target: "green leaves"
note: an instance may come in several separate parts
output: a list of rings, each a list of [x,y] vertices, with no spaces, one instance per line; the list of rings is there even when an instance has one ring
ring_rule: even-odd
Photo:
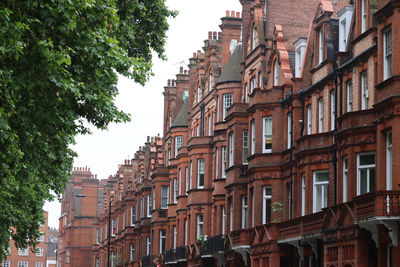
[[[38,225],[42,218],[44,201],[52,198],[51,191],[61,195],[72,165],[75,154],[69,147],[77,134],[87,133],[88,129],[83,126],[82,121],[87,121],[104,130],[110,122],[126,122],[130,117],[115,106],[114,101],[118,93],[117,86],[117,73],[131,78],[143,85],[151,74],[153,50],[159,57],[164,58],[165,35],[168,28],[167,18],[177,15],[166,8],[164,0],[64,0],[52,1],[30,0],[21,1],[5,0],[0,7],[0,263],[5,256],[10,235],[14,239],[18,247],[35,244],[38,233]]]

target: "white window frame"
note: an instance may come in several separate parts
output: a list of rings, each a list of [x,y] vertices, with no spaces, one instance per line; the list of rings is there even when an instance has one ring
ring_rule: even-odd
[[[230,202],[230,229],[229,229],[231,233],[233,230],[233,200],[231,197]]]
[[[267,218],[266,214],[267,210],[267,208],[271,208],[270,209],[273,207],[267,207],[267,200],[272,201],[272,187],[270,186],[264,186],[263,189],[263,198],[262,207],[263,211],[262,218],[262,223],[264,224],[269,223],[272,218],[268,218]],[[270,210],[270,216],[272,217],[272,213]]]
[[[247,159],[249,155],[249,149],[248,134],[248,130],[243,130],[242,150],[242,162],[244,165],[248,164],[248,160]]]
[[[185,217],[184,222],[184,236],[185,234],[184,239],[184,245],[187,246],[188,234],[188,229],[187,220]]]
[[[147,197],[147,217],[150,218],[151,216],[152,205],[152,201],[151,194],[148,194]]]
[[[332,132],[335,128],[335,103],[336,101],[335,92],[333,89],[330,93],[331,111],[331,130]]]
[[[295,45],[295,77],[298,78],[301,76],[301,71],[304,59],[306,44],[307,40],[305,38],[301,38],[297,40],[294,45]]]
[[[301,201],[302,199],[301,208],[301,216],[305,216],[306,204],[306,188],[305,173],[302,173],[301,178]]]
[[[220,110],[219,104],[220,106],[219,100],[219,96],[216,96],[216,121],[218,122],[220,121],[219,114],[219,108]]]
[[[212,115],[210,114],[208,117],[208,135],[211,136],[211,131],[212,133],[211,129],[212,129],[211,119]]]
[[[136,208],[135,206],[131,206],[130,212],[131,210],[130,223],[131,221],[130,225],[132,226],[135,226],[136,216]]]
[[[234,136],[233,132],[231,132],[228,137],[229,145],[229,167],[232,167],[234,164]]]
[[[225,235],[226,233],[226,207],[224,206],[222,206],[222,225],[221,230],[222,228],[222,234]]]
[[[244,92],[243,97],[243,102],[246,103],[248,102],[248,92],[247,83],[248,82],[244,83],[244,89],[243,87]]]
[[[273,86],[278,86],[279,84],[279,63],[277,58],[274,63],[273,81]]]
[[[230,93],[226,94],[223,94],[223,120],[225,120],[227,112],[227,110],[233,103],[233,95]]]
[[[173,228],[173,248],[176,249],[177,245],[177,234],[176,225],[174,225]]]
[[[146,238],[146,256],[150,255],[150,249],[151,245],[150,238],[149,236],[147,237]]]
[[[159,237],[160,242],[159,245],[159,253],[163,253],[165,251],[166,245],[166,230],[164,229],[160,229],[159,231],[159,235],[160,239]]]
[[[252,29],[252,50],[254,50],[256,48],[257,44],[257,30],[256,25],[254,22]]]
[[[204,227],[203,229],[204,223],[204,219],[203,214],[197,214],[197,229],[196,233],[197,239],[202,235],[203,235]]]
[[[178,196],[182,195],[182,171],[180,167],[178,170]]]
[[[222,146],[221,149],[222,164],[221,165],[221,178],[225,179],[226,177],[226,146]]]
[[[383,31],[383,57],[384,61],[383,76],[383,80],[385,80],[391,77],[392,75],[392,31],[391,26],[389,27]]]
[[[29,254],[29,249],[27,248],[22,248],[24,249],[19,248],[18,251],[18,255],[21,256],[28,256]]]
[[[321,27],[317,30],[318,34],[318,64],[321,64],[323,61],[323,40],[322,27]]]
[[[177,179],[175,177],[173,180],[173,203],[177,203],[178,187]]]
[[[130,262],[133,262],[135,257],[134,258],[135,248],[133,243],[131,243],[130,246]]]
[[[2,267],[10,267],[10,261],[5,261],[4,263],[3,261]]]
[[[192,161],[190,161],[189,168],[190,179],[189,180],[189,190],[193,189],[192,188],[193,172],[193,166]]]
[[[353,99],[352,80],[348,80],[346,84],[347,92],[347,112],[351,112],[352,111]]]
[[[42,257],[44,253],[44,249],[41,247],[37,247],[36,250],[36,256],[41,257]]]
[[[209,76],[209,80],[208,78],[209,85],[208,83],[209,87],[209,91],[213,90],[212,89],[212,77],[213,77],[212,73],[212,69],[210,67]]]
[[[197,175],[197,187],[198,189],[202,189],[204,188],[205,178],[205,170],[204,172],[205,159],[198,159],[197,162]],[[202,184],[201,182],[202,180]]]
[[[187,196],[189,189],[189,176],[188,167],[185,167],[185,193]]]
[[[251,123],[251,155],[254,155],[255,153],[255,120],[252,120]]]
[[[313,174],[313,211],[314,213],[319,211],[328,206],[329,200],[328,200],[329,175],[329,171],[327,170],[323,170],[319,171],[314,171]],[[326,181],[320,181],[318,182],[316,181],[317,175],[321,175],[319,174],[327,174],[328,178],[328,180]],[[317,190],[321,190],[321,199],[317,200]],[[320,203],[321,209],[318,209],[318,201],[322,202]],[[325,201],[325,195],[326,197],[326,204]]]
[[[28,267],[28,262],[20,261],[18,261],[18,267]]]
[[[258,73],[258,87],[261,88],[262,86],[262,78],[261,69]]]
[[[287,115],[287,148],[290,149],[292,145],[292,112],[289,112]]]
[[[161,187],[161,201],[160,205],[162,209],[164,209],[168,208],[169,200],[169,186],[163,185]],[[164,194],[163,191],[163,187],[164,189]],[[163,200],[164,198],[164,202],[163,204]],[[163,205],[164,204],[166,205]]]
[[[273,124],[272,117],[270,116],[268,117],[263,117],[263,146],[262,144],[263,153],[271,153],[272,149],[272,144],[273,140],[272,139],[273,137],[272,132],[273,128]],[[266,148],[266,143],[269,139],[271,143],[271,148],[269,149]]]
[[[368,82],[367,84],[368,79],[367,75],[367,71],[363,71],[361,74],[361,110],[364,110],[368,108]]]
[[[218,154],[219,150],[217,146],[215,149],[215,179],[218,179],[219,178],[218,175],[219,166],[218,161]]]
[[[256,86],[256,78],[254,75],[250,80],[250,93],[254,93],[253,92]]]
[[[392,185],[393,181],[392,176],[393,163],[392,152],[392,131],[388,131],[386,134],[386,190],[392,190]]]
[[[307,133],[308,135],[312,134],[312,113],[311,104],[310,104],[308,105],[307,106]]]
[[[348,200],[348,157],[344,157],[343,160],[343,202],[347,202]]]
[[[200,90],[201,92],[200,82],[198,82],[197,85],[197,103],[201,102],[200,101],[200,94],[201,96]]]
[[[177,157],[179,148],[182,146],[183,142],[182,140],[183,140],[182,136],[176,136],[175,139],[175,157]]]
[[[43,262],[36,262],[35,265],[35,267],[43,267]]]
[[[361,0],[361,33],[364,33],[366,30],[366,26],[367,20],[366,22],[367,11],[366,4],[366,0]]]
[[[369,188],[371,187],[370,170],[372,170],[373,169],[375,173],[375,179],[374,183],[376,188],[376,174],[375,169],[376,163],[376,156],[374,152],[367,152],[365,153],[361,153],[357,154],[357,195],[361,195],[361,171],[364,170],[368,170],[367,175],[367,190],[365,193],[373,192],[376,189],[374,188]],[[375,163],[373,164],[364,165],[360,165],[360,157],[364,156],[368,156],[370,155],[374,155],[375,159],[374,161]]]
[[[322,96],[318,101],[318,133],[322,133],[323,131],[324,115],[324,104]]]
[[[96,257],[95,262],[95,267],[100,267],[100,258],[98,257]]]
[[[100,244],[100,229],[98,228],[96,228],[96,244]]]
[[[248,228],[248,198],[245,194],[243,197],[242,195],[242,229],[244,229]]]

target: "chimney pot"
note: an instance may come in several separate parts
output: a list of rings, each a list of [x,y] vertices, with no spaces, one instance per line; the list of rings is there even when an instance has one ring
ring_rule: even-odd
[[[213,39],[217,39],[217,32],[215,30],[213,33]]]
[[[240,12],[236,12],[236,18],[240,18],[241,16]]]
[[[180,70],[180,74],[184,73],[183,72],[183,67],[181,65]]]
[[[167,81],[168,86],[170,86],[170,79],[168,79],[168,83]]]
[[[210,30],[208,33],[208,38],[209,40],[212,39],[212,32]]]
[[[218,32],[218,40],[221,40],[222,38],[222,32]]]
[[[235,11],[231,11],[231,17],[235,17]]]
[[[187,74],[187,70],[184,70],[184,74]]]
[[[193,54],[193,58],[196,58],[197,56],[195,52]]]
[[[229,10],[226,10],[226,17],[229,17]]]

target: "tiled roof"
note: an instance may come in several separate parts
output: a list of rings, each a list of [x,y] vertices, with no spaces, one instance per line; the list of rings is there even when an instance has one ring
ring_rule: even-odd
[[[242,77],[241,72],[241,64],[242,50],[242,46],[243,45],[239,44],[234,51],[224,69],[216,84],[218,85],[219,84],[229,82],[240,82]]]
[[[188,126],[188,98],[186,98],[180,110],[172,124],[172,127],[187,126]]]

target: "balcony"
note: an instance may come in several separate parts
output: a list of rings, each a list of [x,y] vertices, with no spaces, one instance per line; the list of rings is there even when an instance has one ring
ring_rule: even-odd
[[[280,223],[279,232],[280,230],[281,239],[288,239],[297,238],[301,236],[306,236],[315,235],[321,233],[322,227],[323,227],[325,211],[315,213]]]
[[[179,246],[181,247],[177,247],[175,253],[176,260],[179,261],[187,259],[187,254],[188,250],[187,246]]]
[[[250,237],[252,229],[241,229],[239,230],[235,230],[231,232],[231,239],[232,249],[234,249],[236,247],[249,247],[250,243]]]
[[[224,252],[225,244],[225,236],[223,235],[218,235],[220,236],[215,236],[208,238],[207,242],[207,246],[206,253],[209,254],[214,254],[220,252]]]
[[[176,256],[175,249],[171,249],[167,250],[165,254],[165,258],[164,260],[165,264],[172,264],[176,263]]]
[[[392,217],[396,216],[396,217],[400,216],[400,191],[396,190],[397,191],[380,191],[372,192],[358,196],[353,199],[354,205],[354,209],[357,221],[363,220],[367,220],[371,218],[378,217],[383,217],[389,219]]]

